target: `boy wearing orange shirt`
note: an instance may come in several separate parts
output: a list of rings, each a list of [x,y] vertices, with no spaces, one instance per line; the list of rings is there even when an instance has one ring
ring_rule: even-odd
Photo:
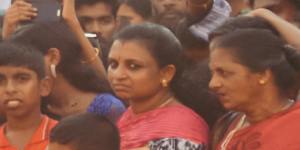
[[[40,109],[41,97],[48,95],[50,91],[49,82],[47,78],[45,78],[44,62],[43,55],[38,51],[33,48],[6,42],[7,43],[0,43],[0,109],[3,111],[7,122],[0,127],[0,150],[45,150],[49,142],[48,138],[51,129],[55,126],[56,122],[46,116],[43,116]]]

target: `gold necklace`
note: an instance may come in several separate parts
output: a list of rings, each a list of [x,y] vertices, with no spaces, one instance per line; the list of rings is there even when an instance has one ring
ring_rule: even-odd
[[[280,111],[283,111],[288,109],[294,105],[295,101],[296,100],[289,99],[287,103],[287,104],[284,105]]]
[[[170,96],[164,103],[160,104],[157,108],[159,108],[163,107],[167,105],[173,101],[173,96]]]

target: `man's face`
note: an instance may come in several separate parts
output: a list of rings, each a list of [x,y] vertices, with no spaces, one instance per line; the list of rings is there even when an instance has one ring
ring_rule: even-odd
[[[156,16],[155,16],[159,23],[168,27],[172,25],[177,24],[180,20],[184,18],[185,14],[187,11],[187,4],[186,0],[152,0],[153,9],[155,10]]]
[[[83,5],[79,7],[76,11],[77,15],[82,26],[86,33],[87,32],[95,33],[99,36],[100,42],[107,42],[111,40],[116,25],[115,20],[115,18],[112,11],[112,7],[109,5],[105,3],[100,2],[92,5]]]

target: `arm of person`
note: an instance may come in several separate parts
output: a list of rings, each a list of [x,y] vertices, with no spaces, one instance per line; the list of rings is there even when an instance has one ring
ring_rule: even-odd
[[[85,59],[85,60],[82,61],[85,63],[89,63],[96,71],[99,75],[101,78],[106,77],[106,72],[103,64],[101,60],[95,52],[95,49],[87,38],[85,37],[84,32],[82,28],[76,15],[75,8],[75,1],[73,0],[63,0],[63,11],[62,16],[66,23],[74,33],[80,44],[82,49],[83,55]]]
[[[260,8],[250,12],[249,16],[255,16],[263,18],[269,22],[280,34],[288,43],[298,49],[300,49],[300,42],[299,38],[300,36],[300,31],[297,27],[281,18],[272,12],[268,10],[263,8]]]
[[[32,6],[30,3],[26,2],[23,0],[15,0],[13,4],[11,6],[5,13],[3,24],[2,35],[2,37],[4,40],[9,38],[15,31],[20,23],[20,22],[24,21],[28,21],[32,20],[36,15],[37,17],[37,9],[32,7]]]

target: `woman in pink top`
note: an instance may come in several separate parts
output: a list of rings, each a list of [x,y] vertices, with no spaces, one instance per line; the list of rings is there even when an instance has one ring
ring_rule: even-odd
[[[121,31],[116,37],[110,52],[109,57],[108,77],[111,85],[117,96],[129,102],[130,106],[118,123],[121,139],[121,150],[135,149],[145,147],[148,149],[181,149],[198,150],[205,149],[207,142],[208,129],[207,125],[203,119],[190,109],[180,103],[176,96],[178,78],[180,77],[183,69],[181,57],[182,50],[180,44],[174,35],[167,29],[162,26],[148,23],[145,24],[130,26]]]

